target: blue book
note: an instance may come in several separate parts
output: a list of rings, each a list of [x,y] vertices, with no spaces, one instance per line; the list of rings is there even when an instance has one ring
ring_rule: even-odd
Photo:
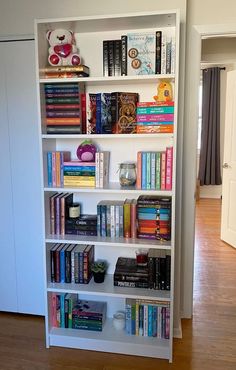
[[[97,93],[96,96],[96,134],[101,134],[101,93]]]
[[[112,132],[112,125],[111,106],[111,93],[101,93],[101,134],[111,134]]]
[[[61,249],[60,254],[60,281],[61,283],[65,283],[65,250],[67,247],[67,245],[63,245],[65,246]]]
[[[153,314],[152,329],[152,336],[155,337],[157,336],[157,306],[153,306]]]
[[[125,327],[126,333],[127,335],[131,335],[132,334],[131,327],[131,310],[132,300],[130,299],[126,299],[126,313],[125,320],[126,318]]]
[[[142,162],[141,179],[141,188],[143,189],[147,189],[147,154],[146,152],[142,152],[142,157],[141,162]]]
[[[93,167],[92,165],[90,166],[64,166],[64,172],[66,171],[70,172],[85,171],[90,171],[95,172],[96,168],[93,164]]]
[[[143,306],[141,303],[139,306],[139,336],[143,336],[144,332],[143,334]]]
[[[52,187],[52,152],[47,152],[47,165],[48,181],[48,186],[51,187]]]
[[[145,213],[147,213],[160,214],[159,210],[157,208],[151,207],[149,208],[148,206],[147,208],[143,207],[138,207],[138,212]]]
[[[148,305],[148,335],[149,337],[153,336],[152,326],[153,324],[153,307],[152,305]]]
[[[65,328],[65,294],[61,294],[60,297],[60,326],[61,328]]]
[[[157,215],[156,214],[140,213],[138,211],[138,219],[147,220],[155,220],[157,219]]]

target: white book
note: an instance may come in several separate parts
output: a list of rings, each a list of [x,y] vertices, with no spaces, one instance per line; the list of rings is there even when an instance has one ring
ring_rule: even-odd
[[[110,152],[108,151],[102,151],[104,152],[100,152],[99,161],[99,187],[102,188],[107,187],[109,182],[109,166]]]
[[[97,152],[95,154],[95,184],[96,188],[99,188],[100,186],[100,154],[101,153]]]

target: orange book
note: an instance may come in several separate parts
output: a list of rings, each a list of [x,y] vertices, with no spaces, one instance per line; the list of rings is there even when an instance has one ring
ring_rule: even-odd
[[[79,125],[80,123],[80,118],[71,118],[65,117],[67,118],[62,117],[64,118],[46,118],[46,124],[49,125]]]
[[[136,126],[136,130],[137,134],[146,133],[173,133],[174,126],[172,124],[170,125],[138,125]]]
[[[61,167],[60,152],[58,151],[56,151],[56,186],[59,187],[60,187],[61,183],[61,176],[60,171],[61,173]]]

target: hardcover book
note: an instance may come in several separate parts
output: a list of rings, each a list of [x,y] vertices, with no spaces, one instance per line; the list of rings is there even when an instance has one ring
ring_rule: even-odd
[[[155,74],[156,64],[156,36],[155,32],[150,32],[146,33],[128,33],[127,38],[127,69],[128,75],[144,75]]]
[[[128,92],[113,92],[111,95],[111,104],[112,126],[112,133],[119,134],[128,134],[136,132],[136,108],[139,97],[138,93]]]

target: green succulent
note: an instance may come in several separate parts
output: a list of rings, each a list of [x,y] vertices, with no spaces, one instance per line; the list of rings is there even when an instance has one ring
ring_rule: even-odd
[[[94,262],[92,265],[92,271],[95,273],[101,272],[102,273],[106,271],[107,267],[107,262],[105,261],[96,261],[98,262]]]

